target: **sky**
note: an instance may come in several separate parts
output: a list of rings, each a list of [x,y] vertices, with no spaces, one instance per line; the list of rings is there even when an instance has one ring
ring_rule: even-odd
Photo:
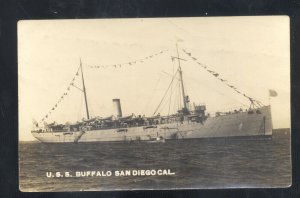
[[[18,22],[18,72],[19,94],[19,141],[35,140],[31,134],[33,119],[39,122],[43,119],[48,123],[55,121],[59,123],[76,122],[86,116],[83,93],[78,89],[72,86],[66,91],[75,76],[74,85],[81,89],[82,85],[81,76],[76,74],[81,58],[87,93],[87,99],[91,117],[99,116],[104,117],[114,114],[112,99],[119,98],[124,116],[133,114],[152,116],[166,91],[178,66],[178,62],[172,61],[171,57],[177,55],[176,48],[177,42],[180,56],[183,60],[181,64],[185,90],[190,99],[192,104],[206,104],[208,112],[225,111],[241,107],[249,109],[249,100],[235,92],[201,67],[181,50],[191,52],[192,56],[225,79],[232,85],[242,92],[266,105],[271,104],[273,124],[274,128],[290,128],[290,59],[289,16],[254,16],[252,17],[202,17],[180,18],[156,18],[69,20],[23,20]],[[162,114],[172,114],[181,104],[179,82],[177,76],[158,110]],[[278,97],[273,97],[269,100],[268,89],[273,89],[278,93]],[[56,104],[64,93],[68,93],[61,102]],[[136,64],[122,64],[136,61]]]

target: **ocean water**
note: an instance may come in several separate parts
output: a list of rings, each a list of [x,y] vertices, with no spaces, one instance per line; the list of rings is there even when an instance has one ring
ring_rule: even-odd
[[[240,188],[245,187],[250,188],[259,187],[286,187],[291,185],[290,133],[284,129],[273,133],[272,139],[199,139],[175,141],[168,141],[164,143],[147,143],[143,142],[129,143],[87,143],[47,144],[36,142],[20,142],[19,147],[19,183],[21,191],[69,191],[120,190],[147,189],[212,188]],[[134,176],[115,176],[114,172],[128,169],[132,175],[134,170],[156,170],[156,175]],[[98,171],[102,176],[84,176],[76,177],[76,172],[86,173],[88,171]],[[169,170],[173,175],[157,175],[158,170]],[[107,171],[111,171],[111,176],[103,176]],[[67,171],[70,177],[65,176]]]

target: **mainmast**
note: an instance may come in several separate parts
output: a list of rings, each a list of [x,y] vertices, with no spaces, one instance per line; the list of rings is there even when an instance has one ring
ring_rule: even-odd
[[[184,87],[182,75],[182,72],[180,63],[180,59],[179,55],[178,46],[176,42],[177,56],[177,57],[179,68],[179,72],[181,84],[182,93],[183,101],[184,109],[185,111],[188,110],[187,100],[186,99]]]
[[[89,115],[88,105],[87,100],[86,92],[84,80],[83,72],[81,58],[80,60],[80,66],[82,77],[83,90],[85,101],[86,110],[87,118],[88,120],[90,118]]]

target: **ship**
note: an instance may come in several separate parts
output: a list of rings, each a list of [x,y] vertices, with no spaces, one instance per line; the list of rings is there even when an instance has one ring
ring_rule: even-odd
[[[180,82],[182,108],[178,109],[176,113],[169,115],[161,115],[158,113],[152,116],[136,115],[123,116],[120,97],[112,99],[113,104],[116,112],[114,116],[102,117],[90,117],[86,91],[82,63],[80,59],[79,69],[81,74],[82,88],[85,103],[86,119],[73,123],[59,124],[55,122],[41,126],[35,123],[31,132],[34,137],[41,142],[46,143],[67,143],[90,142],[157,142],[162,143],[173,140],[177,141],[187,139],[220,138],[250,138],[265,138],[272,137],[272,128],[271,105],[263,105],[252,98],[248,97],[251,106],[247,109],[239,109],[228,112],[216,112],[214,116],[207,113],[205,104],[195,105],[191,105],[189,97],[185,92],[181,63],[182,59],[179,54],[178,47],[176,43],[177,56],[173,57],[178,63],[178,67],[172,79],[171,84],[176,77]]]

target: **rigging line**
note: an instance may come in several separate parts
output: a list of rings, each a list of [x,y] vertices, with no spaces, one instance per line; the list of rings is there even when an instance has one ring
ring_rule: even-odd
[[[174,72],[171,74],[168,73],[164,71],[161,72],[171,77],[173,77],[174,73]],[[176,79],[179,81],[181,80],[177,77]]]
[[[178,110],[181,109],[181,97],[182,93],[181,84],[179,80],[178,82],[178,94],[179,92],[178,99]]]
[[[148,106],[151,101],[152,101],[154,94],[154,93],[156,90],[156,88],[159,82],[162,77],[160,74],[160,77],[156,84],[154,89],[153,90],[153,94],[152,92],[151,96],[148,101],[146,106],[145,106],[144,111],[145,113],[145,110]],[[166,74],[172,77],[173,77],[174,73],[174,63],[172,60],[173,66],[172,71],[172,75],[164,71],[161,72],[165,74]],[[166,51],[170,52],[170,51],[168,48]],[[169,55],[172,57],[170,53]],[[178,77],[177,79],[179,80]]]
[[[84,105],[83,102],[83,98],[84,98],[83,94],[81,94],[79,106],[77,114],[77,120],[81,120],[83,118],[82,111],[82,106]]]
[[[158,105],[158,110],[157,108],[156,113],[162,113],[168,103],[168,93],[169,93],[168,91],[165,97],[164,97],[160,105],[159,107]]]
[[[174,93],[171,94],[175,97],[174,98],[173,100],[170,99],[169,108],[169,113],[171,109],[170,107],[172,105],[172,111],[176,113],[178,109],[177,108],[178,105],[181,98],[180,95],[181,94],[176,91],[178,91],[177,88],[177,84],[181,83],[180,82],[180,79],[176,76],[177,75],[173,73],[175,72],[174,70],[176,66],[175,65],[174,60],[178,57],[173,57],[173,55],[169,50],[170,54],[168,55],[170,55],[172,62],[173,67],[172,70],[172,75],[166,72],[162,72],[165,73],[167,75],[172,76],[170,77],[175,77],[176,81],[177,79],[177,83],[173,84],[172,88],[172,92],[173,92],[173,88],[174,89]],[[178,72],[178,69],[175,71]],[[173,106],[172,103],[172,102],[173,102]],[[177,96],[178,94],[178,98]],[[174,88],[173,87],[174,85]],[[171,99],[171,96],[170,97]]]
[[[168,115],[169,117],[170,111],[171,102],[172,100],[172,96],[173,86],[171,86],[171,92],[169,100],[169,104]],[[175,66],[174,61],[172,61],[173,68],[172,69],[172,75],[174,75],[174,70]],[[173,60],[173,58],[171,59]]]
[[[195,57],[191,57],[191,53],[189,53],[183,49],[181,50],[187,55],[195,62],[203,68],[205,68],[205,70],[213,75],[213,76],[218,77],[219,75],[219,73],[215,73],[214,71],[208,69],[208,67],[202,63],[198,61]],[[241,94],[243,93],[241,92],[235,87],[229,84],[227,84],[227,87],[229,87],[234,90],[241,95],[250,100],[251,103],[255,102],[256,103],[260,101],[254,99],[250,97],[245,94]],[[220,78],[216,78],[222,82],[227,82],[229,81]]]
[[[169,101],[167,97],[166,96],[166,100],[163,101],[160,108],[158,109],[161,111],[157,111],[161,113],[165,108],[167,105]]]
[[[174,75],[165,93],[158,106],[154,112],[153,115],[155,115],[158,109],[162,103],[167,93],[173,82],[178,71],[179,70],[177,70]]]
[[[168,107],[169,102],[169,98],[166,96],[162,103],[157,112],[161,113],[165,110],[169,110],[167,109],[169,108],[166,109],[166,107]]]
[[[174,98],[172,102],[172,112],[176,112],[177,107],[177,103],[178,93],[176,87],[177,89],[177,85],[175,82],[174,87],[174,95],[173,93],[174,97]],[[178,81],[177,82],[178,84]]]
[[[74,85],[70,85],[76,88],[82,92],[84,91],[78,87]]]
[[[180,108],[181,95],[180,88],[180,81],[177,81],[177,85],[176,83],[175,86],[174,85],[176,92],[173,108],[175,109],[173,109],[176,113]]]
[[[63,96],[67,95],[66,93],[70,90],[70,86],[72,86],[74,81],[75,81],[75,77],[73,77],[73,78],[69,84],[69,85],[67,89],[63,94]],[[62,99],[62,98],[61,96],[59,100],[58,99],[55,105],[54,106],[56,107],[51,108],[53,112],[56,108],[57,109],[59,103],[61,103]],[[45,117],[44,117],[38,122],[41,123],[47,119],[48,119],[49,115],[51,115],[51,111],[50,109],[49,113],[47,113]],[[79,73],[80,66],[79,66],[75,75],[76,76],[78,76],[78,71]]]
[[[178,111],[181,107],[181,99],[182,93],[181,92],[181,88],[180,83],[181,85],[180,81],[177,81],[177,85],[178,89],[177,90],[177,105],[176,110]]]
[[[154,96],[154,92],[155,92],[158,85],[162,77],[162,75],[160,75],[152,91],[150,98],[149,97],[148,101],[145,106],[143,111],[144,113],[147,107],[148,107]]]
[[[167,93],[167,97],[166,95],[165,99],[162,103],[160,108],[160,112],[161,112],[168,106],[169,106],[168,110],[168,114],[169,116],[171,102],[172,100],[172,91],[174,84],[173,82],[170,88],[170,96],[169,98]]]
[[[177,112],[175,111],[178,110],[179,106],[178,108],[178,99],[179,93],[177,87],[178,89],[178,85],[179,81],[177,81],[177,82],[174,86],[175,91],[174,98],[173,108],[173,112]]]
[[[220,95],[225,96],[237,102],[243,104],[241,105],[245,105],[244,103],[228,95],[227,95],[224,93],[220,91],[219,91],[208,84],[203,82],[200,83],[198,80],[189,76],[187,76],[187,78],[193,81],[198,84],[202,85],[206,85],[204,86],[210,88],[210,89],[215,91],[216,93]],[[196,92],[195,92],[196,94],[198,93]],[[190,87],[192,87],[191,85]],[[193,92],[194,94],[194,91]]]

